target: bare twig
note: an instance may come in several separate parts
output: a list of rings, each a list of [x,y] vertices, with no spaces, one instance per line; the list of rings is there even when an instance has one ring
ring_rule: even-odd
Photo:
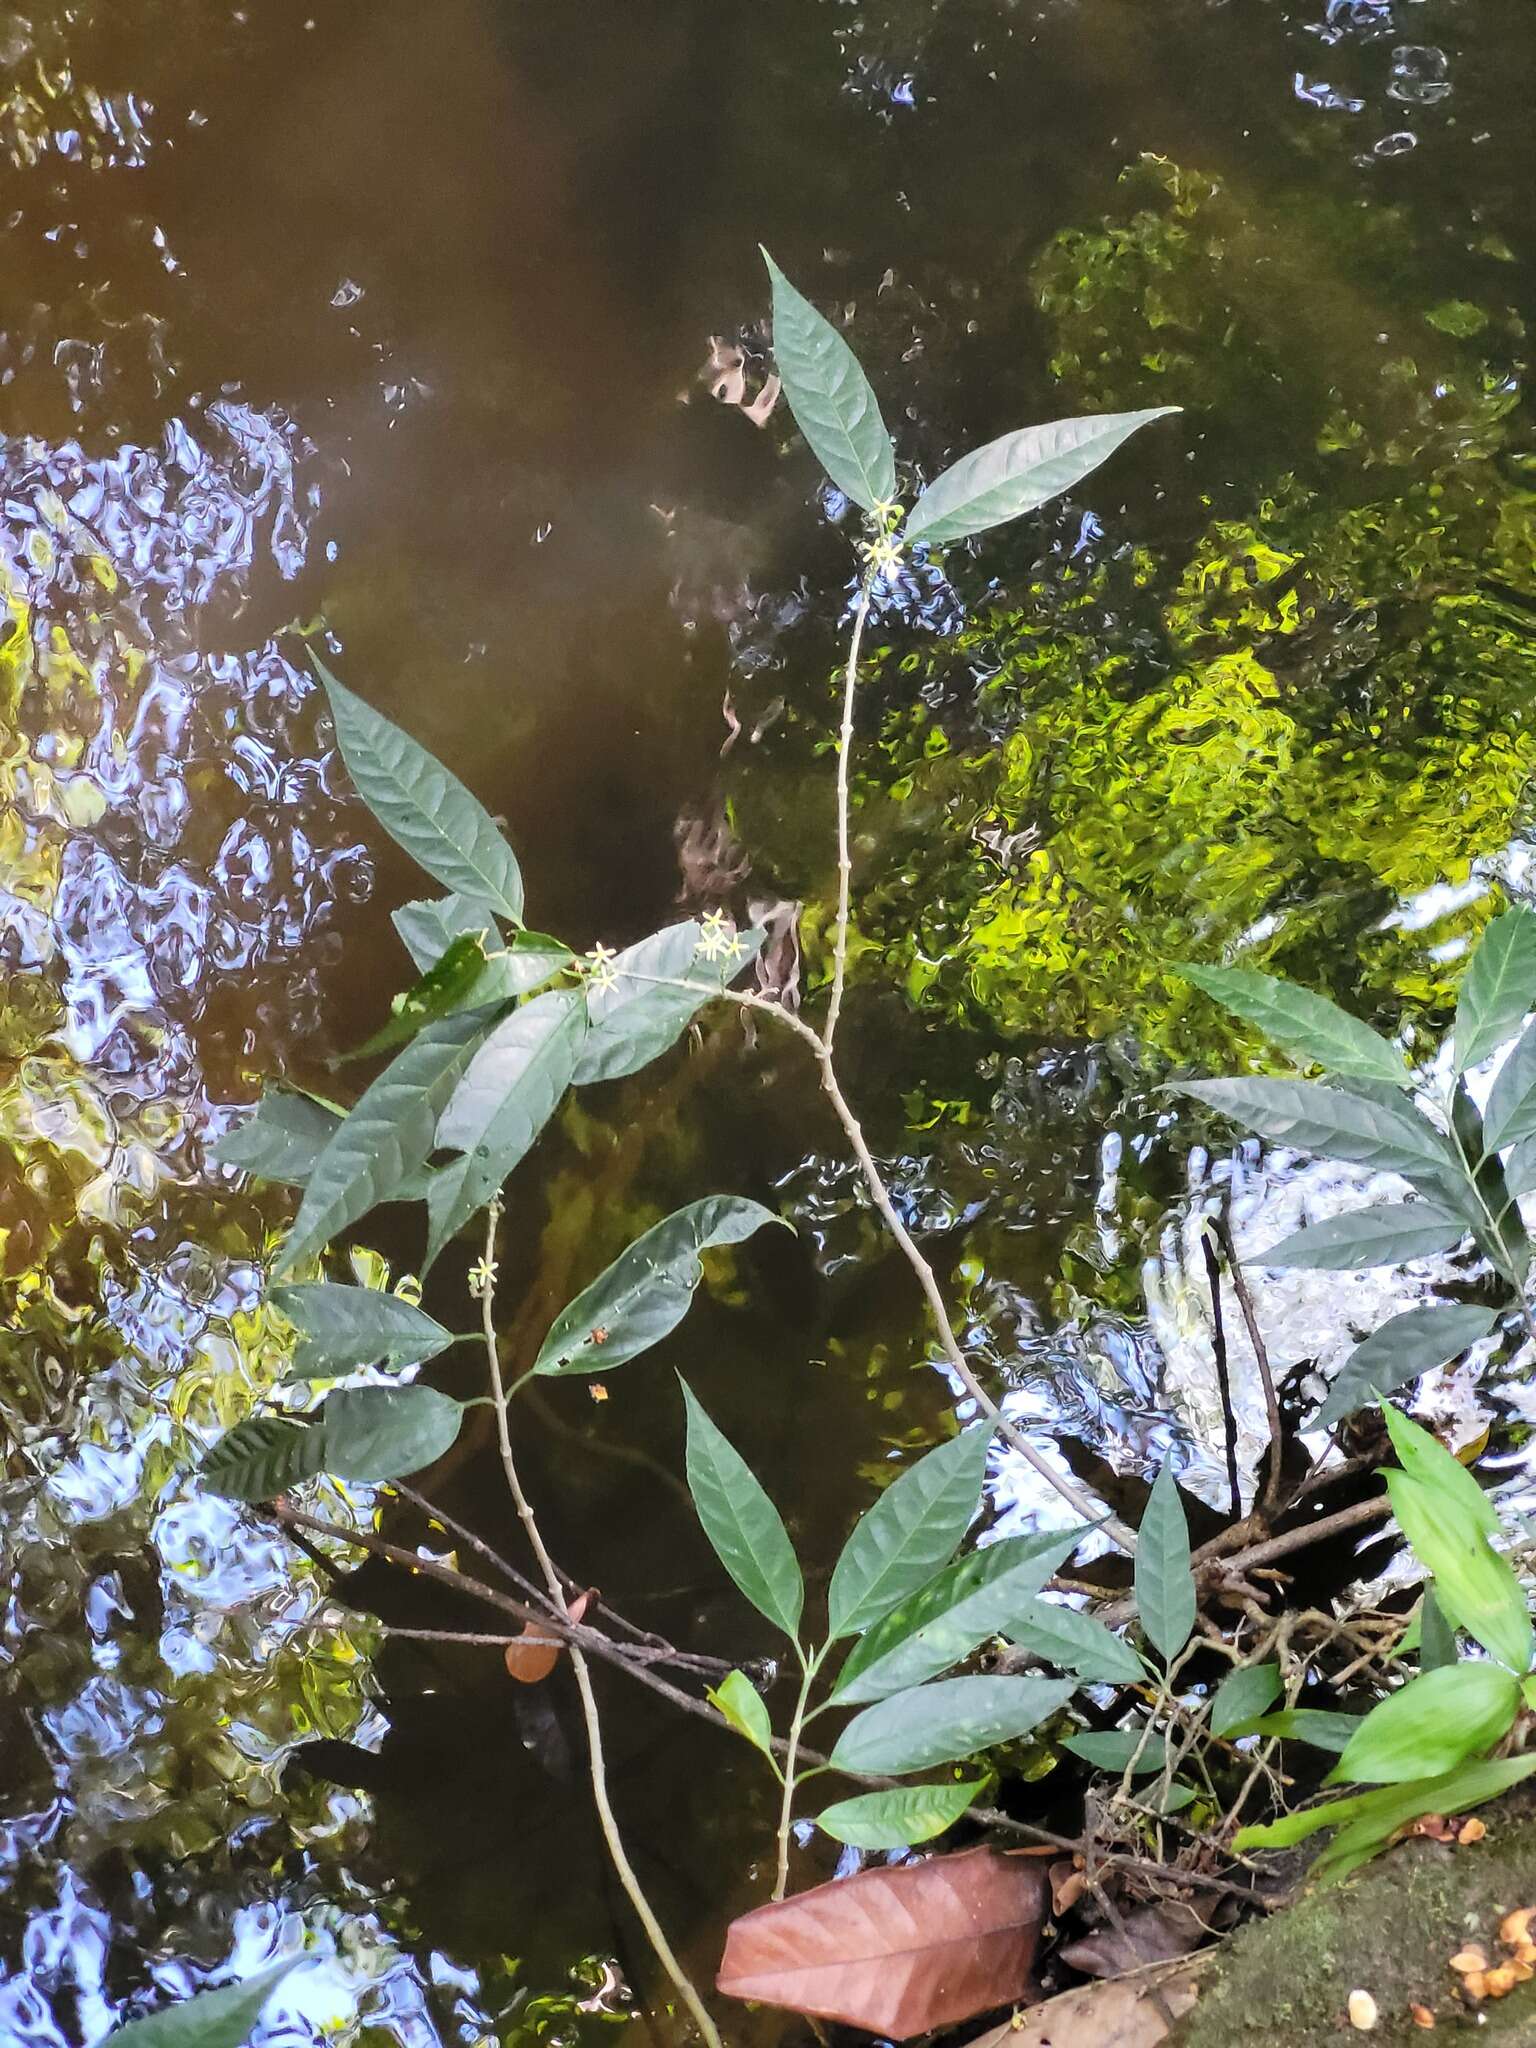
[[[1227,1216],[1223,1213],[1213,1220],[1259,1371],[1264,1394],[1270,1438],[1267,1459],[1267,1471],[1256,1505],[1261,1514],[1272,1516],[1279,1507],[1282,1481],[1283,1425],[1272,1368],[1244,1273],[1237,1255]]]
[[[1237,1425],[1233,1407],[1221,1294],[1221,1274],[1212,1224],[1207,1221],[1200,1230],[1200,1242],[1207,1278],[1213,1316],[1213,1351],[1218,1389],[1223,1415],[1226,1465],[1229,1485],[1231,1515],[1235,1521],[1243,1515],[1237,1452]]]
[[[850,762],[852,749],[858,665],[875,572],[871,566],[862,577],[845,672],[836,784],[836,803],[838,842],[838,901],[834,931],[833,972],[826,1016],[821,1035],[826,1051],[830,1055],[841,1010],[846,980],[848,930],[850,918],[852,866],[850,838]]]

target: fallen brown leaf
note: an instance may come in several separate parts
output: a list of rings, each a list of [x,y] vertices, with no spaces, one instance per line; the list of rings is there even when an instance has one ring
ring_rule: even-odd
[[[1174,1902],[1146,1906],[1122,1915],[1120,1926],[1109,1925],[1062,1948],[1061,1959],[1083,1973],[1109,1979],[1149,1964],[1171,1960],[1189,1953],[1209,1937],[1211,1930],[1193,1907]]]
[[[1204,1955],[1185,1961],[1162,1965],[1117,1979],[1080,1986],[1029,2008],[968,2044],[968,2048],[1160,2048],[1172,2025],[1195,2005],[1199,1990],[1199,1974],[1208,1958]]]
[[[547,1679],[556,1667],[564,1642],[543,1629],[540,1624],[531,1622],[525,1625],[521,1638],[505,1645],[504,1658],[508,1674],[520,1683],[535,1684]],[[568,1613],[573,1623],[581,1621],[594,1594],[590,1589],[569,1602]]]
[[[1059,1919],[1077,1902],[1088,1888],[1088,1880],[1081,1856],[1073,1859],[1064,1858],[1050,1865],[1048,1871],[1052,1903],[1052,1918]]]
[[[1038,1864],[1001,1856],[984,1847],[902,1866],[872,1869],[756,1909],[731,1923],[716,1986],[724,1994],[829,2019],[901,2040],[1017,2000],[1026,1994],[1048,1885]]]

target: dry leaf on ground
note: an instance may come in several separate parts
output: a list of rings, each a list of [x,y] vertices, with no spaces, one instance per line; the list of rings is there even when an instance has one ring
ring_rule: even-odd
[[[899,2041],[1021,1999],[1027,1993],[1047,1886],[1039,1864],[999,1855],[984,1847],[894,1868],[872,1869],[756,1909],[731,1923],[717,1984],[722,1993],[852,2025]]]
[[[968,2044],[968,2048],[1157,2048],[1167,2037],[1171,2024],[1192,2008],[1199,1994],[1199,1974],[1208,1957],[1200,1956],[1186,1961],[1164,1964],[1120,1978],[1080,1986],[1034,2006]]]
[[[1062,1948],[1062,1961],[1085,1974],[1108,1978],[1148,1965],[1184,1956],[1209,1939],[1212,1931],[1204,1918],[1192,1907],[1175,1901],[1142,1907],[1122,1916],[1119,1926],[1107,1926]]]
[[[520,1639],[506,1645],[504,1653],[506,1668],[510,1676],[521,1683],[534,1684],[548,1678],[555,1668],[564,1644],[538,1623],[526,1623]],[[581,1621],[594,1594],[590,1589],[569,1602],[568,1612],[571,1622]]]

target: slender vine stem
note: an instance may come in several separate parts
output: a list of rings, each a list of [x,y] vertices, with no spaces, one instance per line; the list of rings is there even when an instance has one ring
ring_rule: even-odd
[[[850,922],[852,869],[850,815],[850,770],[859,661],[863,635],[869,611],[875,572],[872,566],[865,571],[861,581],[845,672],[837,767],[838,899],[834,935],[832,980],[826,1016],[820,1037],[830,1054],[841,1010],[846,978],[848,931]]]
[[[715,2022],[672,1948],[629,1859],[610,1799],[600,1719],[587,1661],[574,1641],[569,1643],[569,1658],[580,1698],[588,1745],[591,1786],[595,1808],[614,1869],[657,1957],[689,2011],[708,2048],[724,2048]],[[557,1611],[569,1622],[564,1580],[545,1544],[530,1500],[521,1483],[511,1440],[507,1392],[502,1374],[494,1318],[494,1272],[501,1202],[499,1194],[488,1204],[481,1298],[483,1334],[495,1404],[501,1460],[508,1487]]]

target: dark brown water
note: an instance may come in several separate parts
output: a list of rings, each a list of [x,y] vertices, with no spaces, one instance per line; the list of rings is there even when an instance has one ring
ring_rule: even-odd
[[[851,1086],[987,1367],[1105,1484],[1172,1442],[1220,1501],[1203,1313],[1185,1281],[1184,1190],[1225,1178],[1261,1244],[1299,1194],[1174,1122],[1151,1088],[1170,1056],[1211,1065],[1241,1053],[1165,970],[1240,940],[1390,1023],[1432,1024],[1493,878],[1525,888],[1536,606],[1536,463],[1525,401],[1536,49],[1526,0],[1196,4],[608,4],[40,5],[0,19],[0,578],[0,1499],[7,1594],[0,1672],[0,2040],[26,2048],[94,2043],[132,1996],[255,1965],[301,1921],[327,1962],[274,2004],[265,2039],[427,2046],[600,2031],[611,1972],[650,1985],[592,1832],[565,1697],[511,1700],[494,1658],[443,1661],[337,1626],[310,1565],[184,1475],[277,1367],[259,1301],[280,1203],[205,1173],[205,1145],[272,1074],[330,1086],[325,1059],[375,1026],[407,973],[387,911],[421,886],[348,794],[290,628],[324,618],[346,679],[448,760],[511,825],[538,927],[623,943],[692,904],[822,900],[831,877],[830,684],[851,554],[780,411],[763,431],[708,395],[712,337],[762,339],[760,241],[848,326],[917,465],[1033,417],[1167,401],[1188,409],[1066,505],[899,582],[877,623],[860,758],[861,951],[846,1044]],[[563,1387],[528,1425],[533,1474],[557,1553],[641,1620],[742,1658],[768,1649],[679,1504],[678,1364],[763,1471],[815,1568],[895,1455],[931,1440],[951,1397],[906,1286],[792,1051],[729,1028],[633,1083],[589,1096],[513,1190],[505,1294],[531,1324],[665,1207],[717,1187],[776,1202],[799,1235],[754,1251],[662,1354],[616,1376],[604,1405]],[[624,1821],[669,1925],[707,1977],[727,1912],[761,1896],[769,1790],[737,1750],[614,1692],[609,1719]],[[1317,1355],[1403,1288],[1378,1277],[1264,1299],[1286,1363]],[[460,1459],[443,1497],[511,1543],[494,1468]],[[994,1509],[1012,1527],[1050,1512],[1036,1482],[1003,1467]],[[369,1239],[396,1267],[417,1257],[416,1223],[397,1215]]]

